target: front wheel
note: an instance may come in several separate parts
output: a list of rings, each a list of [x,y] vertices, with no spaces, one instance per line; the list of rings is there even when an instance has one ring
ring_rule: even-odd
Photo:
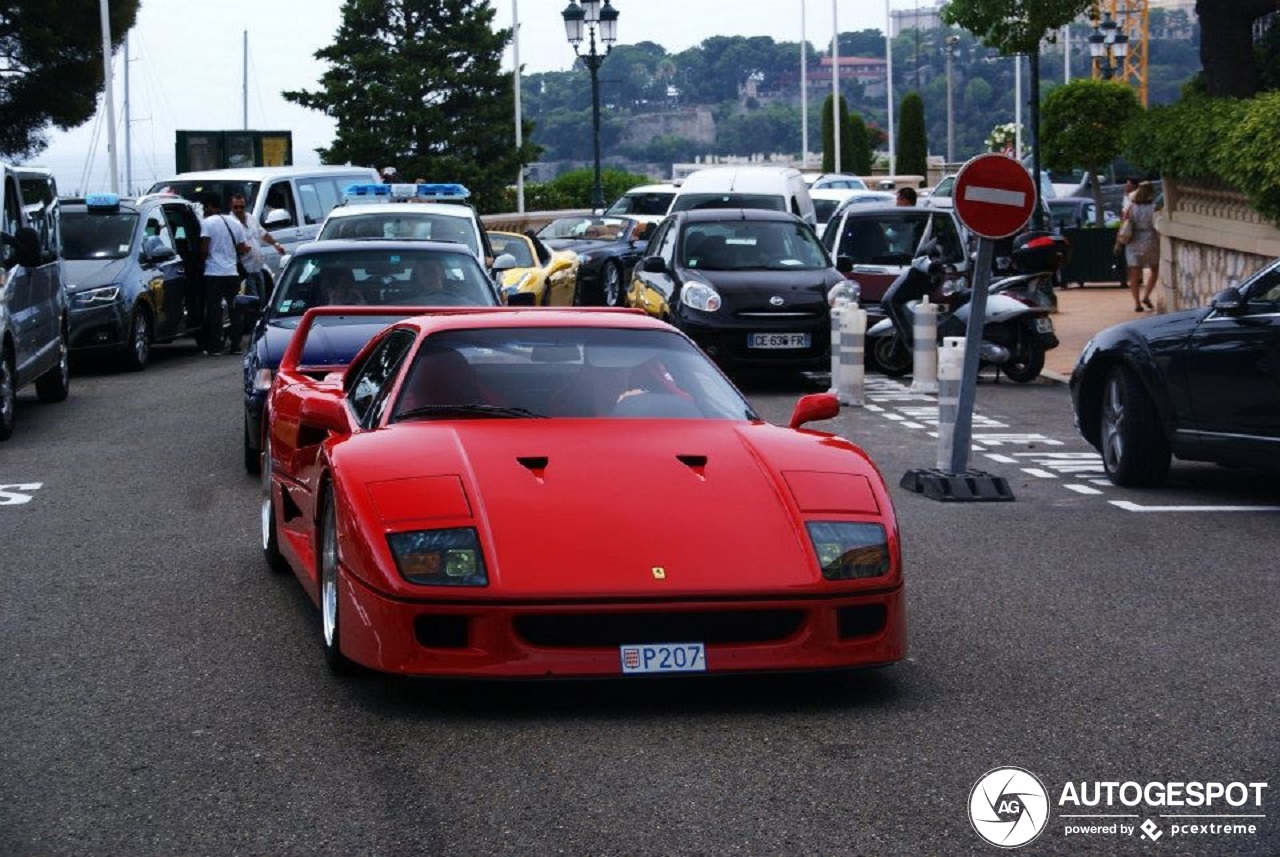
[[[358,671],[358,666],[341,652],[340,587],[340,570],[335,499],[332,484],[326,484],[321,495],[321,527],[318,557],[319,571],[322,642],[326,664],[333,673],[347,675]]]
[[[869,352],[873,367],[890,377],[900,377],[909,374],[913,367],[913,359],[912,350],[908,347],[896,330],[894,333],[876,337],[872,342]]]
[[[151,318],[147,310],[143,306],[138,306],[131,315],[129,340],[122,354],[124,367],[130,371],[141,371],[148,365],[152,340],[152,327]]]
[[[67,334],[64,330],[59,338],[57,364],[37,379],[35,383],[38,399],[42,402],[49,403],[60,402],[67,398],[69,391],[69,347]]]
[[[1155,407],[1132,370],[1125,366],[1115,366],[1105,382],[1101,404],[1099,432],[1099,447],[1105,471],[1111,482],[1121,487],[1147,487],[1159,484],[1167,474],[1170,465],[1171,453],[1157,417]]]
[[[278,537],[274,513],[272,469],[269,440],[264,446],[262,453],[261,480],[263,495],[261,503],[261,543],[264,560],[270,570],[281,573],[289,568],[287,562],[279,550]]]
[[[623,289],[623,279],[621,269],[617,262],[606,262],[602,270],[602,294],[603,304],[608,307],[625,307],[625,293]]]
[[[1005,364],[1001,368],[1006,376],[1011,380],[1018,383],[1028,383],[1038,378],[1044,366],[1046,353],[1043,344],[1036,335],[1032,334],[1026,337],[1026,341],[1018,348],[1018,352]]]

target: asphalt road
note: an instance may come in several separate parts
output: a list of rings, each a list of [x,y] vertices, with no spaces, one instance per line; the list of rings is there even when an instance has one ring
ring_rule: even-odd
[[[342,854],[347,855],[995,854],[968,821],[969,790],[992,767],[1020,765],[1044,781],[1054,816],[1027,854],[1280,854],[1275,616],[1280,608],[1280,487],[1261,473],[1177,464],[1168,488],[1137,493],[1099,484],[1098,461],[1072,431],[1066,390],[1054,385],[982,384],[972,466],[1007,478],[1018,499],[1010,503],[941,504],[896,487],[904,470],[935,466],[929,399],[876,379],[864,408],[850,408],[826,427],[865,445],[892,485],[903,534],[909,595],[910,659],[891,669],[843,675],[650,681],[487,683],[333,678],[322,665],[316,611],[291,578],[267,573],[257,547],[257,483],[240,469],[239,363],[171,346],[140,376],[88,369],[75,375],[68,402],[48,406],[20,397],[17,432],[0,452],[0,676],[0,855]],[[1267,782],[1260,808],[1062,808],[1056,804],[1065,782]],[[1065,835],[1070,813],[1125,813],[1159,822],[1159,842],[1122,834]],[[1261,813],[1254,835],[1175,835],[1165,813]],[[748,393],[772,422],[785,421],[799,389],[755,384]]]

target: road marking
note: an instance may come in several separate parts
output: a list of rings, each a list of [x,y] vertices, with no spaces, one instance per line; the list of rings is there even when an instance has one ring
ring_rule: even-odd
[[[968,201],[981,202],[1022,208],[1026,203],[1026,193],[998,188],[975,186],[967,186],[964,190],[964,199]]]
[[[1098,489],[1079,484],[1064,484],[1064,487],[1075,492],[1086,495],[1100,495],[1104,493]]]
[[[1011,457],[1005,455],[992,453],[986,453],[987,458],[995,462],[1005,464],[1018,464],[1017,460]]]
[[[1037,468],[1022,468],[1023,472],[1036,477],[1041,478],[1052,479],[1056,478],[1056,474]]]
[[[1280,506],[1144,506],[1130,501],[1112,500],[1111,504],[1127,511],[1134,512],[1245,512],[1280,512]]]
[[[43,483],[20,483],[0,485],[0,506],[28,504],[34,498],[28,492],[36,491],[43,487]]]

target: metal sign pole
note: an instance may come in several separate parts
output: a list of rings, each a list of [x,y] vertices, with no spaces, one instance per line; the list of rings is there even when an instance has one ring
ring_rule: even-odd
[[[976,398],[976,390],[988,289],[990,283],[994,241],[982,237],[978,243],[971,289],[970,312],[966,330],[963,371],[954,428],[949,473],[960,474],[967,470],[971,439],[972,416]]]

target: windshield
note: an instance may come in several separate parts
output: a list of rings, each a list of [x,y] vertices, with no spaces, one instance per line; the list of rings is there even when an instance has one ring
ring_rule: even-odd
[[[376,239],[445,241],[464,245],[475,254],[479,254],[479,242],[476,230],[467,218],[431,212],[410,212],[393,210],[344,215],[336,213],[327,218],[317,240],[338,239]]]
[[[509,236],[490,232],[490,240],[494,253],[498,255],[507,254],[513,257],[518,268],[538,267],[538,263],[534,259],[529,244],[521,238],[513,235]]]
[[[885,265],[903,266],[909,264],[926,236],[939,240],[943,262],[959,264],[965,257],[963,244],[952,220],[945,213],[935,218],[929,210],[904,208],[900,213],[880,213],[870,216],[847,215],[838,234],[830,228],[824,234],[825,246],[837,248],[832,255],[850,257],[854,264]]]
[[[786,221],[734,221],[695,222],[687,224],[681,247],[681,262],[685,267],[706,270],[810,270],[830,267],[828,256],[810,229],[802,223]]]
[[[198,204],[205,193],[214,193],[221,199],[223,210],[229,210],[230,200],[235,194],[241,194],[246,198],[247,208],[250,212],[254,211],[256,199],[261,183],[256,181],[211,180],[163,181],[153,185],[147,193],[173,193]]]
[[[642,193],[629,193],[624,195],[617,200],[604,212],[609,215],[619,215],[634,214],[656,216],[662,216],[666,215],[675,196],[675,192],[646,192]]]
[[[64,209],[61,216],[62,234],[62,257],[69,260],[114,259],[124,258],[130,252],[138,219],[137,212],[121,210],[105,213],[92,213],[85,211],[72,211]]]
[[[670,331],[570,327],[566,328],[505,328],[445,331],[431,335],[421,346],[406,376],[392,420],[527,417],[648,418],[757,420],[750,406],[705,355],[678,334]]]
[[[358,249],[300,255],[289,261],[272,296],[274,315],[279,316],[297,316],[317,306],[387,306],[410,307],[465,306],[495,306],[498,302],[491,283],[473,256],[467,253],[399,249]]]
[[[678,195],[672,206],[672,212],[708,208],[739,208],[786,211],[785,199],[781,195],[726,193],[689,193]]]
[[[537,233],[539,238],[546,240],[562,239],[614,241],[630,237],[636,222],[629,219],[610,217],[588,216],[561,218],[557,219],[548,224]]]

